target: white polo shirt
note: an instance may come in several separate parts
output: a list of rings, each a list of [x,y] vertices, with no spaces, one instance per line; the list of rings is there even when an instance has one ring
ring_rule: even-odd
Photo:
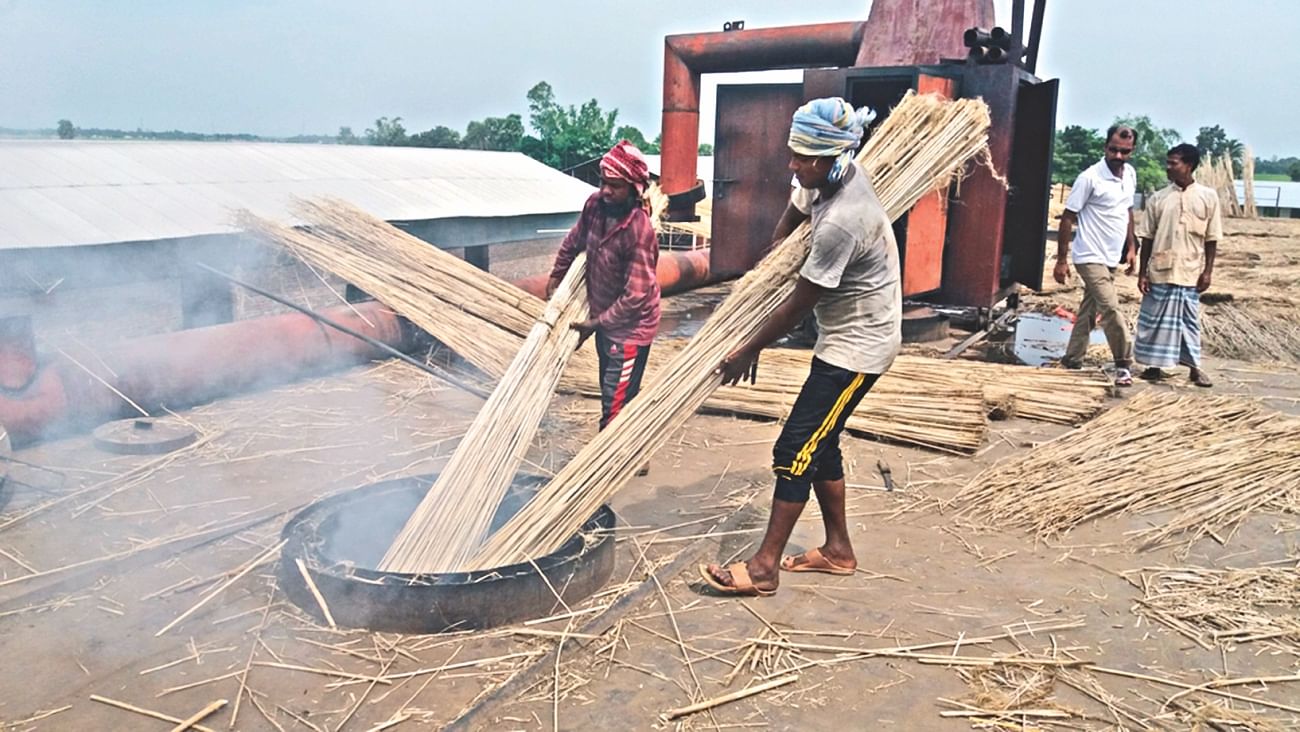
[[[1119,264],[1127,236],[1128,226],[1136,188],[1136,176],[1134,168],[1126,163],[1121,177],[1114,176],[1104,159],[1083,171],[1077,178],[1065,204],[1066,209],[1076,213],[1078,221],[1071,248],[1071,260],[1077,264],[1099,263],[1112,268]]]

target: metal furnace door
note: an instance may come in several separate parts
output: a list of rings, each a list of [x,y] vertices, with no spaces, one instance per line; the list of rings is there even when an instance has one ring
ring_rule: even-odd
[[[789,156],[787,144],[791,115],[803,101],[802,84],[724,85],[718,87],[713,190],[712,233],[710,264],[712,276],[743,274],[752,268],[768,245],[774,228],[789,199],[791,174],[787,167]]]
[[[1056,108],[1059,82],[1055,80],[1033,83],[1021,80],[1017,92],[1014,141],[1008,178],[1010,183],[1006,208],[1006,222],[1003,249],[1002,287],[1017,283],[1035,290],[1041,290],[1046,247],[1045,242],[1050,195]]]

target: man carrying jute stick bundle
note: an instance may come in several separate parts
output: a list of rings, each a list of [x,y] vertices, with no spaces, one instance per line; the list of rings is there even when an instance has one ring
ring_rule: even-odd
[[[586,202],[579,220],[566,236],[557,255],[547,288],[548,299],[558,286],[578,253],[587,252],[587,288],[591,317],[572,326],[583,334],[578,347],[594,332],[599,363],[602,412],[599,425],[602,431],[637,394],[660,319],[660,290],[657,279],[658,242],[643,199],[650,178],[645,156],[631,143],[623,139],[603,157],[600,164],[601,186]],[[647,474],[648,462],[637,474]]]
[[[749,596],[774,594],[782,571],[852,575],[857,565],[846,522],[844,471],[838,439],[850,414],[880,376],[891,366],[901,346],[901,294],[898,251],[890,220],[865,173],[852,157],[872,116],[868,109],[855,110],[841,98],[811,100],[794,113],[789,140],[791,168],[798,184],[773,236],[779,243],[806,219],[811,218],[811,246],[792,292],[750,340],[726,357],[718,368],[724,383],[733,384],[748,374],[760,350],[788,332],[812,311],[820,329],[810,371],[772,451],[776,486],[768,528],[756,555],[725,568],[715,564],[700,568],[703,579],[720,593]],[[797,556],[781,555],[808,498],[815,491],[826,530],[826,543]]]
[[[1060,221],[1057,257],[1052,277],[1063,285],[1069,277],[1067,254],[1082,280],[1084,293],[1061,366],[1070,369],[1081,369],[1095,319],[1099,316],[1114,359],[1116,385],[1131,386],[1132,342],[1120,310],[1114,275],[1121,260],[1128,265],[1127,274],[1133,275],[1136,255],[1132,207],[1136,188],[1136,172],[1127,161],[1134,151],[1137,140],[1135,130],[1117,124],[1109,129],[1103,159],[1079,174],[1072,188]]]
[[[1140,377],[1153,381],[1164,378],[1163,368],[1181,364],[1190,367],[1190,380],[1197,386],[1208,388],[1213,384],[1201,366],[1201,338],[1199,318],[1199,296],[1210,287],[1218,241],[1223,237],[1220,201],[1216,191],[1195,181],[1193,175],[1201,156],[1195,146],[1183,142],[1168,151],[1165,169],[1171,184],[1154,194],[1146,205],[1138,236],[1142,243],[1138,287],[1143,295],[1136,331],[1136,359],[1147,366]]]

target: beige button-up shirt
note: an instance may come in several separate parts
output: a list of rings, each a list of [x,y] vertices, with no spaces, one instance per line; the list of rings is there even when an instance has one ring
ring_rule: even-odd
[[[1194,287],[1204,267],[1205,243],[1222,241],[1222,223],[1220,202],[1216,190],[1195,182],[1183,189],[1172,183],[1154,194],[1146,204],[1144,214],[1136,232],[1137,238],[1153,240],[1153,247],[1148,266],[1148,277],[1151,282]]]

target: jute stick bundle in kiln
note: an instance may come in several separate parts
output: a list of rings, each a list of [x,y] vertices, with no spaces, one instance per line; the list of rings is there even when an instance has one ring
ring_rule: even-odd
[[[576,347],[579,335],[571,325],[588,317],[585,277],[586,254],[579,254],[502,378],[471,424],[452,457],[382,559],[379,570],[406,573],[439,573],[457,570],[481,542],[500,503],[508,491],[540,425],[565,366]]]

